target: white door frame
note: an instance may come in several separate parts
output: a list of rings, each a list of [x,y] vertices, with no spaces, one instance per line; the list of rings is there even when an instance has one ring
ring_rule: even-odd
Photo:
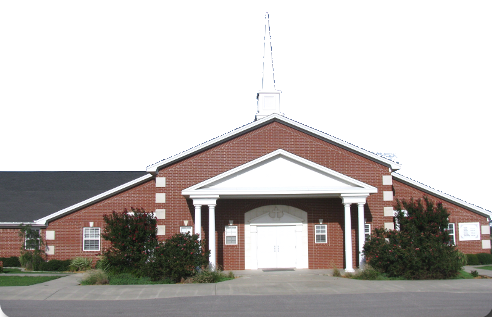
[[[296,268],[308,268],[308,239],[307,216],[307,212],[294,207],[283,205],[267,205],[251,210],[245,213],[245,269],[258,269],[258,256],[257,252],[258,246],[258,226],[296,226],[295,233],[296,233],[295,246],[296,253],[295,256]]]

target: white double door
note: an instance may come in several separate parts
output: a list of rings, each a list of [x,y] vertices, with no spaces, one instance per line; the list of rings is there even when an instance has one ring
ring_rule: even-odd
[[[257,258],[258,262],[258,268],[291,268],[296,267],[296,226],[285,225],[283,226],[258,226]]]

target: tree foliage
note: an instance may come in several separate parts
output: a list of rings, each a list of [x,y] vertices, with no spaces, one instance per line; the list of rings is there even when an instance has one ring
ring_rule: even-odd
[[[196,234],[182,233],[178,233],[167,239],[164,244],[159,244],[156,249],[154,255],[148,265],[149,276],[154,280],[167,277],[176,282],[178,282],[189,277],[193,276],[209,264],[209,259],[210,251],[205,251],[203,242],[198,239],[200,237]]]
[[[448,242],[451,240],[447,231],[449,214],[440,201],[436,206],[427,196],[422,199],[397,201],[396,210],[397,210],[396,221],[399,226],[399,230],[375,229],[371,237],[364,245],[364,253],[369,264],[376,269],[393,277],[404,277],[410,279],[437,279],[450,278],[456,276],[464,263],[464,255]]]
[[[144,209],[132,208],[130,214],[127,209],[119,213],[115,211],[108,215],[104,215],[103,218],[106,224],[101,236],[105,239],[111,242],[111,246],[103,250],[107,269],[115,273],[124,272],[133,273],[137,275],[141,275],[141,269],[145,264],[155,248],[158,244],[157,235],[157,220],[152,213],[147,213]]]
[[[45,248],[44,242],[40,235],[40,231],[38,229],[34,229],[29,225],[21,225],[19,233],[19,237],[21,241],[21,246],[20,255],[19,259],[21,266],[28,270],[32,270],[37,271],[45,260],[43,259],[46,257],[44,248]]]

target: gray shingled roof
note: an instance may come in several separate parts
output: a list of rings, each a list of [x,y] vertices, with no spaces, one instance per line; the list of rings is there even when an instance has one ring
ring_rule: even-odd
[[[0,172],[0,222],[30,222],[43,217],[97,195],[147,174],[146,172],[86,172]]]

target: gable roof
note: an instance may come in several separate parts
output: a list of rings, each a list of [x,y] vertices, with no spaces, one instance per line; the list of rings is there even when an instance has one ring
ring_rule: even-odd
[[[392,173],[393,178],[403,183],[427,193],[435,196],[471,211],[486,217],[492,220],[492,212],[459,199],[455,197],[437,190],[429,186],[423,184],[414,180],[397,173]]]
[[[181,192],[185,196],[208,195],[218,195],[222,198],[249,197],[275,197],[280,195],[284,197],[309,196],[338,196],[342,194],[362,194],[377,193],[377,188],[364,183],[298,156],[284,150],[278,149],[268,154],[190,187]]]
[[[144,172],[125,172],[0,172],[0,222],[27,223],[58,211],[105,192],[130,181],[148,174]]]
[[[232,139],[273,122],[278,122],[317,138],[345,149],[388,167],[393,171],[399,170],[402,166],[398,163],[361,148],[325,133],[278,114],[273,114],[258,120],[250,123],[199,145],[176,155],[158,162],[151,165],[147,166],[147,172],[155,174],[161,169],[166,166],[196,154],[200,152]]]

